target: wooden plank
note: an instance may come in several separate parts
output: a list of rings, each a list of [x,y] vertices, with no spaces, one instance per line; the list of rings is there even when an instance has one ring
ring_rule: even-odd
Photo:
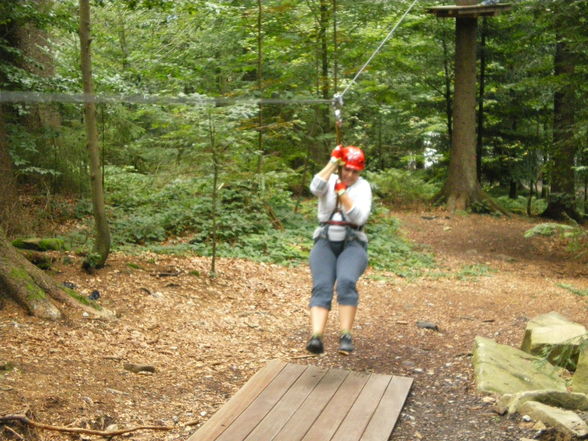
[[[387,388],[360,441],[383,441],[388,440],[393,430],[409,392],[413,382],[412,378],[401,377],[393,376]]]
[[[218,411],[187,441],[385,441],[390,437],[412,384],[412,379],[385,375],[357,373],[341,369],[323,369],[313,366],[302,366],[273,360],[259,371]]]
[[[349,374],[349,372],[342,369],[330,369],[296,412],[276,436],[273,441],[300,441],[305,435]]]
[[[317,419],[315,420],[314,424],[306,434],[302,441],[323,441],[330,440],[332,436],[336,431],[368,380],[370,375],[352,372],[347,377],[339,389]]]
[[[187,441],[211,441],[216,439],[255,399],[286,365],[286,363],[278,360],[272,360],[247,381],[245,385],[226,403],[193,435]]]
[[[220,441],[243,441],[256,426],[279,401],[292,385],[306,369],[306,366],[291,364],[287,364],[268,386],[264,389],[243,413],[215,440]]]
[[[319,368],[312,366],[308,366],[304,372],[281,399],[279,403],[273,408],[249,435],[245,441],[272,440],[280,431],[310,394],[325,375],[328,370]]]
[[[387,375],[372,374],[345,418],[342,422],[331,441],[355,441],[359,440],[370,420],[390,382],[391,377]]]

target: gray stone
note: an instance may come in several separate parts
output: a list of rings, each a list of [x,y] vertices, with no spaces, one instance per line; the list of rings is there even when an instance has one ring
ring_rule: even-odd
[[[588,394],[588,345],[583,344],[581,348],[577,365],[576,370],[572,378],[571,383],[571,387],[574,392],[579,392],[583,393]]]
[[[522,413],[518,410],[528,401],[536,401],[551,406],[559,407],[564,409],[588,411],[588,395],[581,393],[575,393],[558,390],[536,390],[504,395],[499,399],[496,405],[496,409],[500,414],[507,413],[511,414],[517,412]]]
[[[479,390],[502,395],[526,391],[550,389],[566,391],[566,384],[560,376],[561,369],[555,367],[546,361],[510,346],[498,344],[494,340],[476,336],[472,360],[477,384]]]
[[[579,415],[572,411],[546,405],[542,403],[532,401],[528,401],[521,406],[519,413],[530,416],[535,420],[541,421],[547,425],[552,427],[560,432],[580,438],[588,436],[588,425],[581,419]]]
[[[529,353],[545,357],[553,364],[567,368],[572,368],[577,362],[579,351],[579,346],[586,337],[587,331],[583,325],[569,321],[568,319],[556,312],[550,312],[550,313],[538,316],[528,322],[521,347],[522,350]]]

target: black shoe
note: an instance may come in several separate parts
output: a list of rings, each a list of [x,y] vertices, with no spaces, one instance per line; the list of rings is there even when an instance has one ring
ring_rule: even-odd
[[[351,334],[346,333],[341,336],[340,339],[339,353],[343,354],[344,355],[349,355],[354,350],[354,346],[352,340]]]
[[[324,348],[323,343],[321,338],[316,336],[313,336],[308,342],[306,346],[306,350],[312,353],[316,354],[320,354],[324,352]]]

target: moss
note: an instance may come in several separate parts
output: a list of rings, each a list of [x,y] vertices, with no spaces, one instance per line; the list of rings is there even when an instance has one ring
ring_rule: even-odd
[[[42,239],[36,238],[32,238],[30,239],[17,239],[12,242],[12,244],[15,248],[31,250],[38,251],[60,251],[66,249],[65,243],[62,239],[54,238],[46,238]]]
[[[41,239],[38,244],[40,249],[43,251],[47,251],[51,250],[58,251],[65,250],[65,244],[63,240],[62,239],[52,238],[44,238],[46,239]]]
[[[99,311],[103,308],[100,305],[84,296],[72,289],[65,287],[61,288],[71,297],[76,300],[80,303],[93,308]]]
[[[19,249],[24,249],[25,245],[25,243],[23,239],[14,239],[16,240],[12,241],[12,246]]]
[[[24,283],[27,294],[27,299],[31,301],[39,300],[43,300],[47,298],[45,292],[38,286],[34,282],[30,275],[24,269],[20,268],[13,268],[9,273],[11,278],[21,281]]]

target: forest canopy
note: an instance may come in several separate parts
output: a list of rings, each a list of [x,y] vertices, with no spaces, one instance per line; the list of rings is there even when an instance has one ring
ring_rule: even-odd
[[[229,253],[242,238],[263,235],[258,247],[267,242],[265,235],[300,220],[296,217],[312,210],[303,207],[308,182],[337,140],[331,98],[345,87],[412,2],[408,1],[291,0],[189,1],[144,0],[128,1],[103,0],[91,2],[92,63],[98,133],[106,201],[115,246],[157,243],[190,234],[190,247],[205,254],[214,233]],[[478,178],[483,188],[509,209],[535,215],[544,212],[550,198],[570,204],[580,215],[585,211],[588,176],[586,166],[588,114],[583,103],[587,93],[586,1],[516,1],[497,17],[479,18],[477,36]],[[46,202],[51,217],[88,218],[90,185],[82,105],[73,98],[82,94],[78,1],[26,0],[2,3],[0,28],[1,86],[0,165],[11,173],[2,185],[25,190]],[[449,2],[419,1],[346,94],[342,109],[342,141],[366,149],[370,178],[383,205],[398,207],[432,201],[445,181],[451,141],[455,43],[454,20],[438,19],[426,10]],[[9,234],[39,228],[38,221],[16,222],[5,208],[1,221]],[[78,245],[87,239],[87,229],[69,238]],[[8,92],[24,92],[29,100],[8,100]],[[55,197],[67,195],[75,204],[61,206]],[[285,257],[298,252],[295,248],[281,251]]]

